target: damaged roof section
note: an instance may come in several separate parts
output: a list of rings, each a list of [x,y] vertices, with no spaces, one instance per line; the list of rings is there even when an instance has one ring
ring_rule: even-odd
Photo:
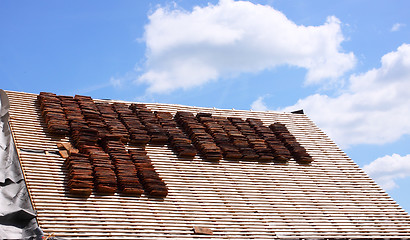
[[[109,238],[178,239],[206,238],[213,239],[339,239],[406,238],[410,236],[410,216],[399,206],[318,128],[303,114],[213,109],[167,104],[156,104],[98,100],[83,96],[73,97],[51,95],[60,101],[58,105],[63,111],[47,117],[47,112],[55,112],[42,107],[37,94],[6,91],[10,100],[10,124],[15,137],[17,149],[26,149],[20,152],[20,158],[40,226],[45,233],[68,239],[105,239]],[[153,194],[150,185],[161,181],[165,184],[167,191],[160,196]],[[53,115],[64,118],[68,127],[61,127],[51,120]],[[104,182],[106,178],[96,179],[110,171],[110,180],[117,178],[115,182]],[[125,168],[134,169],[129,176],[120,170]],[[156,172],[157,180],[152,173],[141,173],[149,168]],[[84,160],[75,160],[76,154],[83,154]],[[135,173],[142,190],[138,188]],[[77,182],[85,178],[88,182]],[[58,151],[66,151],[65,156]]]

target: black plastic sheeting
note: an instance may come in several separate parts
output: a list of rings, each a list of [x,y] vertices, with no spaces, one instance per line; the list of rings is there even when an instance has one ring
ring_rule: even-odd
[[[6,94],[3,90],[0,90],[0,95],[1,99],[0,104],[0,185],[0,239],[42,239],[43,234],[38,225],[36,219],[36,214],[31,203],[27,188],[25,183],[15,145],[14,144],[10,130],[9,123],[9,108],[10,106],[8,98]]]

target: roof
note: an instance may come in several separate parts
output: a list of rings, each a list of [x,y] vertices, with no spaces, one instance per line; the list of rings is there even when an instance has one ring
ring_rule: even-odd
[[[296,162],[294,158],[286,162],[270,161],[256,161],[251,159],[233,160],[222,159],[218,161],[204,159],[203,155],[198,154],[191,158],[178,156],[169,145],[147,144],[145,148],[154,168],[166,185],[168,191],[166,197],[152,197],[144,193],[140,196],[129,196],[117,193],[109,195],[94,192],[85,197],[72,195],[67,189],[67,170],[64,166],[65,159],[58,154],[58,143],[71,141],[68,136],[62,137],[50,134],[42,116],[36,94],[7,91],[10,102],[10,124],[33,205],[36,211],[39,225],[45,233],[68,239],[105,239],[110,238],[133,239],[188,239],[201,238],[224,239],[267,239],[390,238],[410,238],[410,216],[304,114],[232,110],[152,103],[144,104],[151,111],[168,112],[174,115],[179,111],[198,113],[209,113],[213,116],[260,119],[266,127],[274,123],[283,123],[314,161],[307,163]],[[197,232],[200,226],[213,235],[195,233],[194,226]],[[115,103],[120,101],[93,100],[99,102]]]

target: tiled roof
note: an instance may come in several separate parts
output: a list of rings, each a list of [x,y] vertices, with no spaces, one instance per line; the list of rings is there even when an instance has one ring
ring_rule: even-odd
[[[259,161],[249,159],[230,160],[223,158],[219,161],[203,159],[207,156],[198,154],[192,158],[181,156],[168,145],[148,144],[145,149],[153,166],[167,186],[168,196],[161,198],[152,198],[145,194],[138,196],[118,194],[98,194],[94,192],[88,197],[72,195],[67,189],[67,170],[64,166],[65,159],[58,154],[58,143],[69,142],[70,136],[59,137],[50,133],[42,117],[36,94],[7,91],[10,102],[10,123],[33,204],[38,214],[38,223],[45,233],[68,239],[136,239],[188,239],[201,238],[224,239],[297,239],[308,238],[317,239],[340,238],[410,238],[410,216],[371,179],[304,114],[214,109],[166,104],[144,104],[151,111],[168,112],[174,115],[178,112],[209,113],[214,117],[227,117],[245,120],[249,118],[260,119],[265,127],[275,123],[283,124],[313,159],[310,163],[297,162],[293,157],[287,162],[271,160]],[[100,103],[111,103],[120,101],[94,100]],[[207,124],[213,126],[213,132],[219,129],[215,124]],[[126,145],[130,149],[136,148],[131,145]]]

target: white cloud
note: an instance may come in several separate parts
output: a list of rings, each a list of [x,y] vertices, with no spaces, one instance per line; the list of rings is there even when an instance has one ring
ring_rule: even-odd
[[[254,101],[251,105],[251,109],[255,111],[267,111],[268,109],[268,108],[263,100],[264,100],[264,97],[258,97],[258,99]]]
[[[280,110],[287,111],[303,108],[306,114],[328,133],[333,140],[344,148],[350,145],[365,143],[370,144],[381,144],[395,141],[405,134],[410,134],[410,51],[410,44],[402,44],[398,49],[383,56],[381,60],[381,67],[359,75],[352,75],[349,80],[349,84],[348,89],[341,94],[335,97],[324,95],[316,94],[300,100],[294,105]]]
[[[396,23],[392,26],[391,30],[392,32],[399,31],[401,28],[407,26],[405,24],[401,23]]]
[[[119,78],[117,78],[111,77],[110,80],[110,84],[114,87],[118,87],[116,88],[121,87],[123,86],[123,79]]]
[[[410,177],[410,154],[405,156],[401,156],[397,154],[393,154],[392,156],[386,156],[379,158],[375,160],[369,164],[364,166],[363,169],[380,185],[386,190],[389,190],[398,187],[395,180]]]
[[[282,65],[291,65],[307,69],[306,83],[311,84],[336,79],[354,67],[356,61],[353,53],[343,53],[340,44],[344,39],[340,26],[340,21],[335,17],[329,17],[323,25],[317,26],[306,26],[298,25],[289,20],[285,15],[271,7],[244,1],[222,0],[217,4],[204,7],[196,7],[191,11],[187,11],[160,7],[149,16],[149,23],[145,26],[146,58],[145,72],[138,78],[138,82],[143,82],[149,85],[148,91],[152,93],[164,93],[180,88],[187,89],[226,77],[246,72],[255,72],[276,67]]]

